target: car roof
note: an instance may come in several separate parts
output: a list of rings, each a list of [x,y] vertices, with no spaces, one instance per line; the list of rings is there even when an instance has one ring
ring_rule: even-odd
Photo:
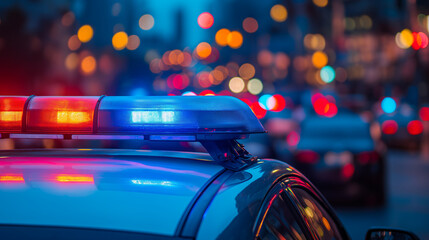
[[[202,189],[213,179],[226,170],[221,166],[216,164],[208,154],[167,151],[96,149],[30,150],[20,150],[0,151],[0,197],[2,201],[0,208],[0,224],[33,225],[103,229],[138,232],[169,236],[173,236],[182,219],[182,217]]]

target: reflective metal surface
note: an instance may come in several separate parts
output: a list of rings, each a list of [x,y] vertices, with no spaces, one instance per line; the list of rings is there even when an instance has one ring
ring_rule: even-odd
[[[253,239],[253,226],[257,217],[264,198],[273,184],[281,178],[289,174],[298,174],[295,170],[288,165],[282,162],[274,160],[259,160],[258,162],[247,169],[235,173],[225,182],[212,202],[206,212],[196,239]]]
[[[208,154],[198,154],[174,152],[150,151],[72,150],[56,151],[0,151],[0,196],[1,200],[0,209],[0,224],[36,225],[93,228],[141,232],[165,235],[173,235],[185,210],[203,185],[224,168],[208,160]]]

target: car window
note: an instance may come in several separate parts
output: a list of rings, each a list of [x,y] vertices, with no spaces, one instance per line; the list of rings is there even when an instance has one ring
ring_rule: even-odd
[[[341,235],[339,231],[336,223],[325,208],[308,192],[301,188],[291,188],[292,192],[294,193],[295,197],[298,201],[300,209],[302,213],[309,225],[313,232],[317,235],[319,239],[324,240],[331,240],[342,239]]]
[[[296,240],[306,239],[302,230],[298,222],[299,221],[296,216],[293,212],[290,205],[289,200],[284,197],[284,195],[278,194],[271,199],[268,205],[268,210],[263,221],[259,234],[258,239],[269,240],[273,239],[274,240],[287,240],[291,239]]]

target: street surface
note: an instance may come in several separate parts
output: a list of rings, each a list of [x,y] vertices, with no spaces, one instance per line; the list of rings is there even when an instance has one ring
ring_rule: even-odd
[[[421,157],[416,153],[410,153],[399,151],[389,151],[387,158],[387,179],[388,189],[386,206],[381,208],[345,208],[337,209],[337,213],[348,231],[352,239],[364,239],[366,231],[372,226],[382,226],[407,229],[415,233],[422,239],[429,239],[429,159],[425,159]]]

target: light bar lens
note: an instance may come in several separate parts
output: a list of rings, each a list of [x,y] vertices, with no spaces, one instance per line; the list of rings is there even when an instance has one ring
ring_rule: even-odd
[[[18,132],[21,130],[22,124],[22,118],[24,106],[26,101],[28,97],[20,96],[14,97],[0,97],[0,128],[2,133]]]
[[[168,97],[104,97],[100,103],[98,117],[98,133],[105,133],[126,132],[136,134],[214,134],[223,133],[228,134],[233,133],[244,134],[264,132],[263,127],[247,105],[238,99],[231,97],[220,96],[216,97],[193,96],[185,97],[176,97],[170,96]]]
[[[93,126],[94,110],[99,97],[35,97],[29,102],[27,113],[27,131],[32,132],[74,133],[76,132],[91,133],[93,130]]]

